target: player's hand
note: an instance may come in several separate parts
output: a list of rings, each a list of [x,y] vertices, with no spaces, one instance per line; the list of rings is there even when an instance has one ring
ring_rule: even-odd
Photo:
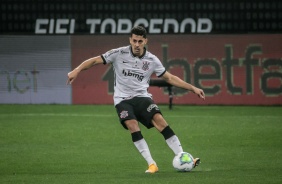
[[[195,86],[193,92],[198,95],[201,99],[205,100],[205,94],[203,90],[196,87]]]
[[[68,76],[67,85],[70,84],[74,83],[73,82],[76,78],[78,74],[78,72],[75,68],[74,70],[68,73]]]

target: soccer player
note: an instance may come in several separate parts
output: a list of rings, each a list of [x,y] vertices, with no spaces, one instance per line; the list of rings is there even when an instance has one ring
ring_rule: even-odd
[[[130,37],[129,38],[130,45],[111,50],[99,56],[93,57],[84,61],[75,69],[68,73],[68,77],[67,84],[72,84],[80,72],[98,64],[112,64],[115,76],[114,87],[114,103],[120,122],[124,128],[129,130],[134,144],[148,164],[148,169],[144,172],[149,173],[154,173],[158,171],[158,168],[156,163],[152,157],[147,144],[140,131],[139,122],[149,129],[155,127],[163,136],[169,148],[173,151],[175,155],[183,151],[180,141],[174,132],[163,117],[161,111],[152,99],[152,95],[148,91],[150,77],[154,73],[159,77],[163,79],[171,85],[192,91],[202,99],[205,99],[204,91],[182,80],[178,77],[168,72],[157,57],[144,48],[147,42],[146,31],[142,26],[137,26],[132,28]],[[196,167],[200,162],[200,158],[195,158],[194,161]]]

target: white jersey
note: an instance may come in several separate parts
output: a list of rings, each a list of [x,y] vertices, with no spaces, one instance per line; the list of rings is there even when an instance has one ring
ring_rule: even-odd
[[[166,71],[164,67],[158,58],[154,55],[149,52],[145,48],[143,55],[139,57],[134,55],[132,52],[131,46],[127,46],[111,50],[101,55],[105,65],[106,64],[112,64],[114,72],[115,79],[114,84],[114,104],[116,105],[122,101],[128,99],[138,96],[139,97],[152,97],[152,95],[148,92],[147,88],[149,87],[150,76],[154,73],[160,78]]]

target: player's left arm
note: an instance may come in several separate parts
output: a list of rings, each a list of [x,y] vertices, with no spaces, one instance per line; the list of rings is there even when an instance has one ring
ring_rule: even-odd
[[[203,90],[192,85],[184,81],[178,77],[172,74],[167,71],[162,75],[162,79],[163,79],[170,84],[174,86],[179,87],[184,89],[189,90],[196,94],[201,98],[204,100],[205,100],[205,95]]]

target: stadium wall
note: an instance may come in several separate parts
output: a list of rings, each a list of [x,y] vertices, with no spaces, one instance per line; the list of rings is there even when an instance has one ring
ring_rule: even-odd
[[[177,88],[173,88],[174,96],[173,104],[218,104],[230,105],[234,104],[241,105],[282,105],[282,56],[280,46],[282,39],[282,34],[257,34],[255,35],[149,35],[148,50],[158,56],[168,71],[204,90],[207,96],[206,101],[201,101],[191,93]],[[124,35],[106,36],[79,36],[0,36],[1,47],[0,54],[0,95],[0,103],[37,104],[43,103],[76,104],[113,104],[113,74],[111,66],[100,65],[82,73],[72,86],[66,86],[67,73],[86,59],[104,53],[110,49],[120,47],[128,44],[128,36]],[[157,103],[168,103],[168,95],[165,88],[151,87],[149,89]]]
[[[67,73],[87,58],[101,54],[113,48],[128,45],[128,35],[133,25],[143,25],[149,34],[149,40],[148,49],[162,60],[167,70],[198,87],[203,88],[207,96],[206,101],[202,102],[192,94],[177,88],[173,88],[175,104],[205,104],[282,105],[282,68],[281,64],[282,18],[282,2],[275,0],[240,0],[232,1],[214,0],[190,1],[176,0],[145,0],[141,2],[126,0],[97,0],[93,1],[85,0],[76,1],[60,0],[37,1],[31,0],[2,0],[0,6],[0,103],[37,104],[41,103],[78,104],[112,104],[113,86],[113,74],[110,66],[97,66],[81,74],[75,83],[71,86],[66,85]],[[148,88],[158,103],[168,103],[168,95],[166,89],[155,87]]]
[[[177,88],[173,88],[174,94],[174,104],[219,104],[230,105],[234,104],[241,105],[275,105],[282,104],[282,55],[280,47],[282,40],[282,34],[258,35],[171,35],[153,35],[149,36],[148,50],[158,56],[163,63],[167,70],[188,82],[193,84],[203,89],[207,96],[206,101],[199,100],[195,95],[183,90]],[[113,84],[114,77],[111,66],[100,65],[82,73],[73,86],[73,94],[72,99],[74,104],[112,104]],[[113,48],[116,48],[128,44],[128,36],[72,36],[72,60],[73,66],[77,66],[85,59],[99,55]],[[157,87],[150,87],[149,91],[153,94],[154,98],[157,103],[168,103],[168,98],[167,91]]]

